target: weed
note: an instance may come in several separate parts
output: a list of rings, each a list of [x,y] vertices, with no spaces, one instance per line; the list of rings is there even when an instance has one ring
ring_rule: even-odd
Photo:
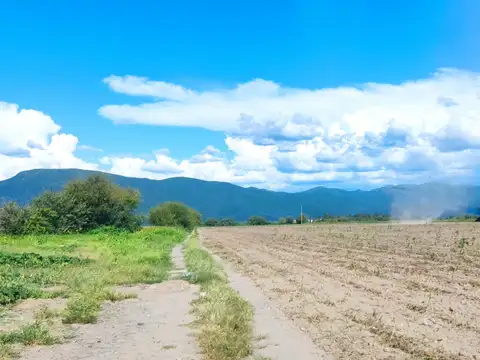
[[[43,306],[40,310],[35,313],[35,319],[40,321],[43,320],[47,320],[60,316],[60,312],[56,310],[50,308],[46,306]]]
[[[0,360],[10,360],[16,358],[18,355],[11,346],[10,344],[0,344]]]
[[[332,306],[331,307],[335,306],[335,302],[328,298],[325,298],[320,302],[328,306]]]
[[[62,320],[63,323],[68,324],[78,323],[83,324],[92,323],[96,323],[101,305],[100,299],[92,294],[82,294],[70,299],[64,312]]]
[[[174,349],[178,346],[174,345],[164,345],[166,346],[162,346],[162,350],[169,350]]]
[[[414,304],[410,303],[409,302],[406,306],[409,310],[414,311],[421,313],[425,313],[427,309],[427,306],[423,305]]]
[[[107,292],[106,290],[102,296],[104,300],[112,301],[113,302],[122,301],[128,299],[132,299],[137,298],[137,295],[133,293],[121,293],[108,290]]]
[[[55,265],[70,264],[75,264],[79,265],[91,263],[94,260],[88,259],[82,259],[74,257],[64,256],[66,255],[58,256],[53,256],[49,255],[45,256],[35,253],[16,253],[0,252],[0,265],[6,265],[26,267],[43,267]]]
[[[248,302],[241,298],[239,294],[229,286],[226,275],[207,252],[199,247],[197,236],[190,236],[185,252],[185,258],[188,270],[193,274],[192,282],[199,284],[204,294],[192,303],[196,320],[193,325],[198,327],[197,339],[206,359],[211,360],[239,360],[251,355],[253,338],[252,330],[253,316],[252,308]]]
[[[54,337],[49,333],[48,329],[44,327],[38,320],[33,323],[22,327],[20,329],[9,332],[4,333],[0,333],[0,344],[12,344],[19,343],[25,345],[52,345],[58,342],[58,339]]]

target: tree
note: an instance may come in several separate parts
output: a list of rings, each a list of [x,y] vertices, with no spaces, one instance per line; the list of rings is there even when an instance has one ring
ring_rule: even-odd
[[[218,221],[216,219],[212,218],[208,218],[205,222],[205,226],[213,227],[218,225]]]
[[[291,216],[289,216],[285,218],[286,224],[293,224],[294,222],[294,218]]]
[[[104,226],[108,226],[123,227],[130,230],[139,226],[139,219],[135,216],[134,212],[140,201],[140,193],[136,190],[122,188],[108,180],[105,176],[99,175],[94,175],[85,180],[79,180],[68,183],[63,192],[63,202],[72,212],[76,206],[83,207],[82,216],[85,222],[75,224],[81,227],[78,231],[83,231]]]
[[[258,216],[253,216],[249,217],[247,222],[249,226],[250,225],[267,225],[268,223],[268,222],[264,217]]]
[[[286,219],[285,217],[281,217],[280,219],[279,217],[278,223],[284,225],[282,224],[287,224]]]
[[[68,183],[61,192],[46,192],[35,198],[29,207],[23,208],[13,203],[5,205],[0,211],[0,224],[0,231],[11,234],[30,233],[34,234],[55,233],[74,233],[85,232],[99,227],[110,226],[136,232],[141,227],[141,218],[134,213],[140,200],[139,192],[132,189],[125,189],[111,182],[105,176],[95,175],[85,180],[79,180]]]
[[[308,220],[306,215],[304,214],[303,214],[297,218],[296,221],[297,224],[306,223]]]
[[[195,210],[182,203],[176,202],[166,202],[151,209],[149,215],[149,221],[152,225],[161,226],[179,226],[188,229],[192,229],[201,224],[201,215]]]
[[[235,226],[236,224],[235,220],[232,218],[223,218],[218,222],[218,226]]]
[[[28,219],[28,210],[20,206],[15,202],[7,202],[0,210],[0,233],[3,233],[11,235],[21,235],[25,233],[26,228],[25,226]]]

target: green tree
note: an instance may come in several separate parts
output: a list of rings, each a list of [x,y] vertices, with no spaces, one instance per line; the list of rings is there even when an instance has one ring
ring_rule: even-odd
[[[304,214],[303,214],[297,218],[296,221],[297,224],[306,223],[308,220],[307,216]]]
[[[25,233],[32,234],[45,234],[56,233],[58,229],[56,226],[58,222],[58,215],[56,211],[50,208],[30,208],[29,215],[25,227]]]
[[[105,176],[95,175],[85,180],[78,180],[67,184],[62,192],[46,192],[34,199],[28,208],[22,208],[16,204],[8,204],[0,209],[0,230],[11,234],[28,233],[36,234],[51,233],[72,233],[85,232],[99,227],[110,226],[131,231],[139,230],[141,223],[141,218],[134,213],[140,200],[139,192],[131,189],[124,189],[112,183]]]
[[[28,210],[20,206],[15,202],[7,202],[0,210],[0,233],[3,233],[13,235],[21,235],[25,233],[26,229],[26,225],[28,218]]]
[[[205,222],[205,226],[213,227],[218,225],[218,221],[216,219],[212,218],[208,218]]]
[[[104,226],[112,226],[132,231],[137,230],[141,224],[141,218],[135,215],[135,211],[140,201],[140,193],[136,190],[123,188],[113,183],[107,178],[101,175],[94,175],[85,180],[78,180],[67,184],[61,196],[61,203],[68,215],[62,223],[62,232],[81,232],[86,231]]]
[[[285,218],[286,224],[293,224],[294,222],[294,218],[291,216],[289,216]]]
[[[179,226],[188,229],[192,229],[201,224],[201,215],[195,210],[182,203],[176,202],[166,202],[151,209],[149,215],[149,221],[152,225],[161,226]]]
[[[285,217],[281,217],[280,219],[279,217],[278,223],[283,225],[286,224],[287,224],[286,219]]]
[[[249,217],[247,222],[249,226],[250,225],[266,225],[269,223],[264,217],[258,216],[252,216],[250,217]]]
[[[235,220],[232,218],[223,218],[218,222],[218,226],[235,226],[236,224]]]

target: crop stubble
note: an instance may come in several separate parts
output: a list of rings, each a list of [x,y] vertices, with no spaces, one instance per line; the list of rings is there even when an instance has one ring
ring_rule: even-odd
[[[251,277],[264,292],[279,305],[288,316],[312,337],[317,346],[339,359],[480,359],[480,226],[473,223],[449,223],[424,225],[362,224],[304,226],[201,228],[200,235],[204,245],[236,266],[238,270]]]

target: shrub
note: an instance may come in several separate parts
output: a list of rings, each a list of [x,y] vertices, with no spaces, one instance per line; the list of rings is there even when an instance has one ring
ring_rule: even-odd
[[[232,218],[225,218],[223,219],[222,219],[218,222],[218,226],[235,226],[236,224],[235,220]]]
[[[285,218],[286,224],[293,224],[294,222],[294,218],[290,216],[289,216]]]
[[[60,233],[64,234],[86,232],[99,227],[110,226],[131,231],[139,230],[142,223],[142,218],[134,214],[140,200],[139,192],[135,190],[122,188],[100,175],[94,175],[85,180],[78,180],[68,183],[62,192],[45,192],[33,200],[30,207],[24,209],[15,203],[7,203],[0,211],[0,232],[13,235]]]
[[[250,216],[247,222],[250,225],[266,225],[269,223],[264,217],[258,216]]]
[[[26,229],[25,226],[27,222],[28,218],[28,210],[20,206],[15,202],[9,202],[0,209],[0,233],[4,233],[14,235],[20,235],[24,234]]]
[[[68,228],[61,232],[82,232],[103,226],[112,226],[126,229],[131,231],[135,231],[139,229],[141,224],[140,218],[135,215],[134,212],[140,201],[140,195],[138,191],[131,189],[124,189],[108,180],[106,177],[99,175],[94,175],[85,180],[79,180],[68,183],[64,190],[62,203],[68,208],[67,213],[73,215],[67,224]]]
[[[296,220],[296,222],[297,224],[306,223],[308,220],[307,216],[303,214],[304,215],[299,216]]]
[[[20,273],[11,266],[0,267],[0,306],[12,304],[20,300],[31,298],[37,298],[41,296],[42,292],[38,287],[33,284],[25,282]]]
[[[149,215],[149,221],[152,225],[161,226],[179,226],[190,230],[201,224],[201,215],[195,210],[182,203],[176,202],[166,202],[151,209]]]
[[[21,267],[25,268],[30,267],[43,267],[56,265],[69,264],[88,264],[94,261],[91,259],[85,258],[85,259],[63,255],[42,255],[35,253],[25,253],[27,252],[20,253],[0,252],[0,265],[9,265]]]
[[[216,226],[218,225],[218,221],[217,220],[213,218],[210,218],[205,221],[205,226],[209,226],[211,227]]]

